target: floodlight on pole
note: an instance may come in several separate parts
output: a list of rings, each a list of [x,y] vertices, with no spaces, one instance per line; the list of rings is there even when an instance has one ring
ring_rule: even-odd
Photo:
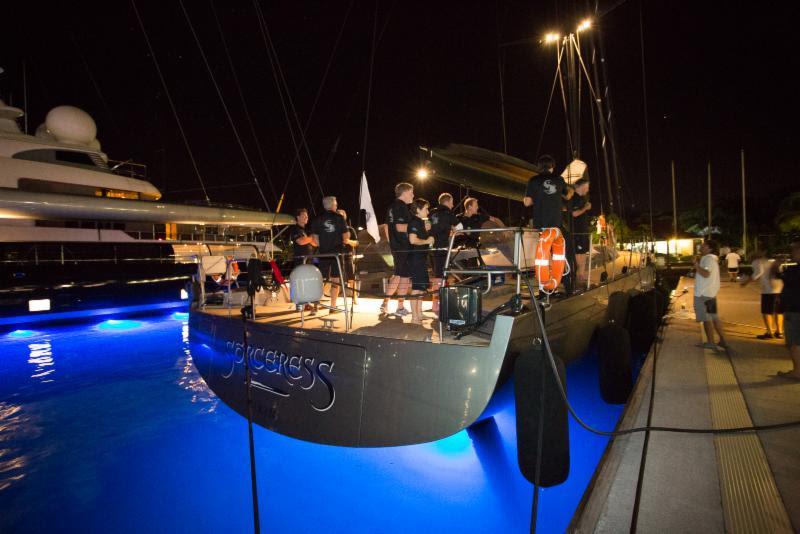
[[[420,180],[424,180],[428,178],[429,177],[429,173],[428,169],[424,167],[419,167],[421,168],[418,168],[415,174],[416,178]]]
[[[577,32],[581,32],[590,29],[592,25],[592,20],[587,18],[582,21],[579,25],[576,30]]]
[[[551,33],[547,33],[544,37],[544,43],[546,44],[550,44],[556,42],[560,39],[560,34],[559,34],[555,32],[549,32]]]

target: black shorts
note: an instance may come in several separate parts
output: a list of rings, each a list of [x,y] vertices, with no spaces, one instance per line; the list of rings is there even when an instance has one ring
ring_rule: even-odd
[[[777,293],[773,294],[761,294],[761,313],[765,315],[778,314],[782,313],[782,309],[780,299],[780,294]]]
[[[409,253],[405,251],[392,251],[392,253],[394,264],[394,275],[405,278],[411,277],[408,265],[408,259]]]
[[[728,270],[729,273],[734,273],[734,274],[738,273],[739,269],[738,267],[733,268],[729,267]]]
[[[412,281],[412,290],[425,291],[429,288],[429,281],[427,265],[427,253],[423,252],[410,253],[406,265]]]
[[[585,254],[589,252],[590,243],[589,242],[589,236],[585,234],[578,235],[574,235],[574,240],[575,254]]]
[[[331,257],[326,257],[324,258],[319,258],[318,267],[322,274],[324,280],[328,280],[331,278],[337,278],[341,280],[343,278],[340,272],[335,258]],[[352,269],[348,268],[348,257],[340,257],[339,261],[344,272],[344,280],[352,280]]]
[[[432,255],[432,276],[439,279],[443,278],[443,274],[447,257],[447,251],[435,251]]]

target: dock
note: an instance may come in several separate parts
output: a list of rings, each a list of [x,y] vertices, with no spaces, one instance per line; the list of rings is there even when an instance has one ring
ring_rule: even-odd
[[[645,432],[617,437],[611,442],[570,525],[570,532],[790,532],[800,532],[800,426],[786,429],[722,435],[650,432],[644,457]],[[641,427],[647,424],[653,378],[654,354],[657,354],[651,426],[714,429],[776,424],[800,419],[800,382],[776,376],[778,371],[791,369],[791,360],[782,339],[760,340],[754,336],[765,332],[760,312],[760,294],[756,283],[743,287],[738,283],[723,281],[718,296],[718,309],[730,348],[727,352],[717,352],[696,346],[703,341],[702,326],[693,319],[693,278],[680,278],[660,339],[649,353],[618,429]]]

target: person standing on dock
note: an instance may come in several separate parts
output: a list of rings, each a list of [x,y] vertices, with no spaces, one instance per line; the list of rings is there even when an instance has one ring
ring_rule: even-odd
[[[573,219],[573,232],[576,273],[575,279],[577,283],[585,285],[588,279],[587,272],[587,256],[591,254],[590,243],[589,217],[588,213],[592,206],[588,196],[590,185],[589,180],[585,178],[581,178],[574,183],[574,194],[569,203],[569,210]]]
[[[737,280],[739,269],[739,263],[742,259],[736,251],[732,250],[725,255],[726,264],[730,282],[736,282]]]
[[[380,313],[387,314],[390,296],[397,295],[398,301],[396,315],[403,316],[412,313],[404,307],[404,298],[409,290],[411,281],[407,263],[410,246],[407,230],[411,217],[409,205],[414,200],[414,189],[412,183],[400,182],[395,187],[395,199],[387,210],[387,224],[390,249],[392,253],[394,266],[394,274],[389,280],[383,302],[380,308]]]
[[[792,369],[784,372],[778,372],[777,376],[794,380],[800,380],[800,237],[792,240],[791,249],[792,263],[784,266],[777,261],[773,263],[771,272],[783,281],[783,289],[781,295],[781,303],[784,314],[784,327],[785,343],[790,353],[792,361]]]
[[[311,230],[314,241],[319,244],[318,254],[341,254],[345,252],[344,246],[349,240],[350,234],[344,219],[336,211],[338,206],[336,196],[327,196],[322,199],[323,207],[325,211],[312,221]],[[330,305],[335,308],[337,303],[342,281],[347,279],[347,271],[342,262],[341,255],[338,263],[335,257],[320,257],[318,265],[324,279],[330,280]],[[336,313],[338,311],[331,309],[330,314]]]
[[[548,294],[555,292],[559,285],[566,266],[565,241],[562,230],[562,212],[565,200],[571,200],[574,190],[565,182],[564,178],[553,174],[555,167],[555,161],[550,155],[541,155],[538,161],[540,172],[529,180],[523,202],[525,207],[533,207],[533,226],[540,231],[536,253],[535,268],[540,290]]]
[[[431,287],[434,313],[439,314],[439,291],[443,282],[445,265],[450,237],[458,221],[452,210],[454,203],[453,196],[449,193],[442,193],[438,198],[438,205],[429,212],[430,230],[430,235],[434,237],[434,250],[432,254],[432,274]]]
[[[757,252],[752,262],[752,276],[741,284],[743,288],[751,281],[759,280],[761,295],[761,312],[763,321],[766,328],[766,334],[756,335],[758,339],[782,338],[782,328],[783,318],[780,297],[783,285],[782,281],[773,274],[771,270],[776,260],[766,258],[763,252]]]
[[[720,287],[720,277],[719,260],[717,255],[718,247],[715,241],[707,240],[700,245],[701,257],[695,259],[694,267],[696,272],[694,294],[694,308],[697,322],[702,322],[708,342],[698,344],[699,346],[717,351],[726,350],[727,346],[718,314],[716,297]],[[714,343],[714,330],[716,330],[719,340],[719,344]]]

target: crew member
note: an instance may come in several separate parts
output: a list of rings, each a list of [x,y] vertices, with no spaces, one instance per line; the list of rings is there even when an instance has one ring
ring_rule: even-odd
[[[310,262],[309,256],[313,253],[313,249],[316,244],[306,228],[309,220],[308,209],[302,208],[297,210],[296,215],[296,224],[292,226],[289,233],[293,248],[294,266]]]
[[[563,201],[571,199],[573,191],[566,183],[562,177],[552,174],[555,167],[555,161],[550,155],[542,155],[537,162],[541,173],[529,179],[523,203],[527,207],[533,206],[533,226],[540,231],[536,253],[535,268],[540,290],[548,294],[553,293],[559,286],[566,265],[565,242],[561,228]]]
[[[406,265],[410,248],[407,230],[411,215],[408,205],[414,200],[414,193],[413,184],[402,182],[395,186],[395,199],[387,210],[387,222],[389,242],[394,264],[394,274],[390,279],[386,289],[386,294],[380,309],[381,314],[388,313],[388,307],[390,296],[397,294],[398,300],[396,315],[402,316],[409,315],[410,311],[404,307],[404,297],[408,292],[410,284],[410,274]]]
[[[407,230],[409,242],[412,248],[407,261],[408,269],[412,284],[412,323],[421,324],[423,319],[421,307],[423,294],[428,289],[429,283],[427,264],[428,250],[435,240],[433,236],[429,236],[427,226],[423,219],[428,218],[429,204],[426,200],[418,198],[409,206],[412,216],[408,224]]]
[[[463,202],[464,212],[458,216],[459,229],[465,229],[469,230],[482,228],[484,223],[490,221],[500,227],[504,226],[504,223],[499,219],[480,211],[478,199],[471,197],[466,197]],[[469,247],[477,247],[481,238],[477,232],[472,234],[467,234],[465,245]]]
[[[450,236],[458,221],[452,211],[454,201],[451,193],[442,193],[438,198],[438,205],[429,212],[430,230],[430,235],[434,237],[434,250],[432,256],[432,276],[431,285],[433,304],[433,311],[439,315],[439,289],[443,282],[445,265]]]
[[[345,245],[349,241],[350,235],[344,219],[337,212],[337,200],[335,196],[327,196],[322,199],[323,207],[325,211],[314,220],[311,225],[311,230],[314,241],[318,244],[318,254],[341,254],[345,252]],[[341,280],[347,275],[339,270],[339,265],[342,259],[338,263],[335,257],[320,257],[318,266],[324,278],[331,281],[330,292],[331,307],[335,308],[337,304]],[[330,315],[339,311],[331,309]]]
[[[573,222],[572,226],[573,230],[574,247],[576,268],[576,281],[580,284],[585,284],[587,281],[587,267],[586,263],[587,255],[591,255],[590,244],[589,217],[588,213],[591,208],[591,203],[588,196],[590,185],[589,180],[585,178],[581,178],[574,183],[574,194],[569,203],[569,207]]]
[[[358,273],[356,269],[356,263],[355,259],[357,247],[359,243],[357,239],[357,233],[351,225],[346,212],[344,209],[338,209],[337,211],[345,221],[349,233],[349,237],[345,244],[345,248],[347,252],[347,256],[343,260],[343,267],[348,271],[347,276],[348,284],[354,305],[357,304],[356,280],[358,279]]]

